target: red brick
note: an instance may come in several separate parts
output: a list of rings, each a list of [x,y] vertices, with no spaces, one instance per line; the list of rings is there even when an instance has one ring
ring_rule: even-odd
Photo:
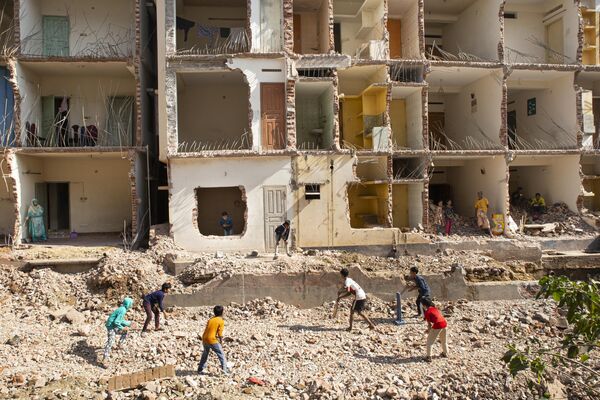
[[[112,391],[116,390],[116,377],[111,377],[108,382],[108,391]]]
[[[167,377],[175,377],[176,374],[175,367],[174,365],[168,365],[166,366],[167,372]]]
[[[123,388],[123,377],[119,375],[115,377],[116,382],[115,383],[115,390],[119,390]]]

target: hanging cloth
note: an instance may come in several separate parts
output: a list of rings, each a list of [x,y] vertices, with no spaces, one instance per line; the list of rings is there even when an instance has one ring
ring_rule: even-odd
[[[179,30],[183,30],[184,32],[184,42],[187,42],[188,38],[188,33],[191,28],[195,26],[195,22],[180,17],[176,17],[176,29]]]

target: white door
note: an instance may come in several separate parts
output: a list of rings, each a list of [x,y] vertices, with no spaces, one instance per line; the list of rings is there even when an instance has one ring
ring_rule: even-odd
[[[273,251],[275,248],[275,235],[274,231],[277,226],[283,223],[286,218],[286,186],[269,186],[263,188],[264,192],[264,205],[265,227],[265,251]]]

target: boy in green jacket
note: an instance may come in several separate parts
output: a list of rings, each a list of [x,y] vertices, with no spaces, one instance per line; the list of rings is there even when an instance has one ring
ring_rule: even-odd
[[[120,336],[119,345],[123,343],[126,338],[128,328],[131,324],[131,322],[124,319],[126,313],[131,307],[134,301],[130,298],[126,296],[121,306],[114,311],[109,317],[105,325],[107,329],[108,338],[104,350],[103,362],[108,360],[110,351],[114,343],[117,332]]]

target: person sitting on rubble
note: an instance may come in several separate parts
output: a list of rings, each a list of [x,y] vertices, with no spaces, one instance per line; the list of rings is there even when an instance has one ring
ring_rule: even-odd
[[[148,294],[143,297],[143,307],[146,313],[146,319],[143,327],[142,332],[143,333],[147,332],[147,328],[154,315],[155,325],[155,330],[161,330],[160,325],[160,312],[164,312],[162,313],[166,320],[166,314],[164,309],[163,302],[165,296],[169,291],[172,287],[170,283],[167,282],[162,284],[161,289],[157,291]]]
[[[536,220],[540,218],[541,214],[545,213],[546,211],[546,205],[545,200],[541,195],[540,193],[536,193],[534,198],[532,199],[531,199],[530,203],[532,215],[533,220]]]
[[[479,191],[477,194],[478,197],[475,203],[474,207],[476,211],[476,215],[477,223],[478,227],[487,235],[493,237],[489,220],[487,215],[489,204],[488,199],[483,196],[483,192]]]
[[[233,234],[233,221],[226,211],[224,211],[219,221],[219,223],[224,232],[224,236],[229,236]]]
[[[525,199],[525,197],[522,191],[523,189],[522,187],[518,187],[510,196],[510,204],[513,206],[522,206]]]
[[[121,335],[117,346],[121,346],[124,342],[128,333],[128,329],[131,325],[131,321],[126,321],[124,317],[133,304],[133,300],[127,296],[123,301],[122,305],[119,307],[110,315],[105,324],[107,331],[108,338],[104,348],[103,359],[104,364],[108,361],[111,349],[113,345],[117,334]]]
[[[284,242],[285,248],[287,255],[291,257],[291,253],[289,247],[289,240],[288,242],[290,231],[290,220],[285,220],[283,224],[279,225],[275,230],[275,239],[276,237],[275,250],[274,259],[278,259],[278,254],[279,244],[282,239]]]
[[[447,322],[438,309],[434,305],[433,301],[429,298],[422,298],[422,305],[425,311],[424,314],[424,318],[427,322],[428,326],[427,332],[426,353],[425,361],[431,362],[431,349],[437,338],[439,337],[442,348],[441,357],[448,358],[447,335],[446,330],[447,326]]]

